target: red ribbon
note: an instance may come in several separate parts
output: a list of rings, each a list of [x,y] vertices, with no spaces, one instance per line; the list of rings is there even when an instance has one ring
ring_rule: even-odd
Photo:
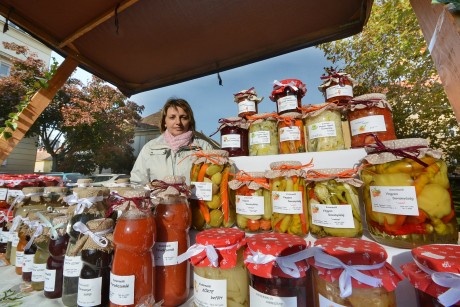
[[[165,190],[169,187],[173,187],[188,198],[191,196],[191,191],[188,186],[184,183],[168,183],[164,181],[160,180],[154,180],[150,182],[151,188],[151,190]]]

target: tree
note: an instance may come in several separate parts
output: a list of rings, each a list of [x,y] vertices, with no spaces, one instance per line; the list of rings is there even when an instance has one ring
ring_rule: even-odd
[[[451,170],[460,162],[460,133],[454,114],[444,91],[415,15],[408,0],[380,0],[374,2],[370,18],[362,32],[352,37],[318,46],[324,52],[327,59],[342,66],[341,68],[359,81],[359,85],[353,89],[355,96],[373,92],[386,93],[387,97],[393,108],[393,117],[396,133],[398,138],[420,137],[429,139],[432,147],[442,150]]]

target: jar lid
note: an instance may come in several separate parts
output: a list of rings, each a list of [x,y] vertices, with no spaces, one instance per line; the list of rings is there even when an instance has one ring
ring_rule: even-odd
[[[307,91],[306,86],[303,82],[297,79],[287,79],[279,81],[276,80],[274,81],[273,90],[271,94],[270,99],[275,102],[276,102],[274,95],[278,94],[283,93],[286,87],[290,87],[293,91],[298,93],[302,97],[304,97]]]
[[[238,103],[240,98],[245,98],[248,100],[249,100],[253,101],[257,103],[261,102],[264,98],[265,97],[257,97],[257,94],[253,86],[251,88],[247,90],[243,90],[235,94],[234,95],[234,101]]]
[[[247,247],[244,254],[245,263],[251,274],[266,278],[280,277],[289,278],[293,278],[294,272],[282,268],[283,262],[279,261],[280,257],[296,254],[308,248],[306,242],[302,237],[284,233],[264,233],[262,234],[257,234],[247,238]],[[297,277],[304,277],[309,267],[305,259],[299,260],[289,262],[291,269],[297,267]]]

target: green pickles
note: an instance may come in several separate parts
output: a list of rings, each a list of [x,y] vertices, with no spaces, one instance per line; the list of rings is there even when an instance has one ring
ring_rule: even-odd
[[[259,119],[251,123],[249,130],[249,156],[273,155],[277,155],[279,153],[278,144],[278,136],[277,121],[273,119],[266,118],[264,119]]]

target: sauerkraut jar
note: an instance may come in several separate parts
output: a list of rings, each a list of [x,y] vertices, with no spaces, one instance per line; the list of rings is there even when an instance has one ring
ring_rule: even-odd
[[[327,237],[331,236],[336,237],[361,237],[363,232],[362,221],[360,213],[360,202],[358,189],[362,186],[363,182],[355,178],[357,174],[355,169],[322,169],[320,170],[311,170],[307,171],[308,182],[306,187],[308,204],[309,215],[310,233],[316,238]]]
[[[398,284],[403,278],[386,260],[388,255],[383,247],[374,242],[355,238],[346,238],[330,237],[318,239],[312,248],[314,256],[308,260],[311,267],[315,306],[341,306],[366,307],[370,306],[379,307],[396,307],[396,301],[395,290]]]
[[[249,156],[276,155],[279,153],[279,142],[278,138],[277,117],[277,113],[265,113],[252,116],[248,116],[248,120],[250,121],[249,132]]]
[[[352,78],[349,74],[340,70],[338,71],[332,67],[326,69],[326,74],[321,75],[321,79],[323,82],[318,88],[323,94],[327,102],[335,101],[340,104],[345,104],[353,98],[353,87],[357,85],[357,81]]]
[[[305,135],[304,126],[302,119],[302,115],[298,113],[290,112],[279,116],[278,128],[279,142],[279,154],[300,153],[306,151]]]
[[[244,117],[256,114],[258,113],[258,104],[262,101],[264,97],[258,97],[254,87],[247,90],[243,90],[235,94],[234,95],[234,100],[238,106],[238,117]]]
[[[177,263],[181,263],[189,258],[194,268],[194,306],[201,306],[205,307],[218,306],[249,306],[249,282],[247,270],[244,264],[243,254],[243,250],[246,244],[244,231],[233,228],[225,229],[208,229],[198,233],[196,237],[196,243],[189,248],[184,254],[179,255]]]
[[[447,172],[447,165],[441,158],[441,152],[431,149],[427,140],[423,139],[405,139],[382,142],[376,138],[377,144],[365,147],[368,154],[364,159],[365,163],[362,168],[360,176],[364,183],[363,195],[368,229],[374,239],[379,242],[388,245],[403,248],[410,248],[422,245],[437,243],[457,243],[458,237],[457,224]]]
[[[239,117],[231,117],[229,118],[223,118],[219,119],[219,123],[221,124],[219,128],[221,136],[221,148],[229,153],[229,157],[238,156],[249,156],[248,143],[248,131],[249,123],[246,119]]]
[[[277,107],[277,112],[279,115],[290,112],[296,112],[300,113],[301,101],[302,97],[304,97],[307,91],[305,84],[301,81],[296,79],[287,79],[279,81],[276,80],[274,81],[273,90],[270,97],[271,100],[276,103]]]
[[[414,261],[401,266],[403,273],[414,286],[418,296],[419,306],[431,307],[452,306],[460,306],[460,291],[457,289],[460,284],[460,246],[456,245],[433,244],[415,248],[411,251]]]

